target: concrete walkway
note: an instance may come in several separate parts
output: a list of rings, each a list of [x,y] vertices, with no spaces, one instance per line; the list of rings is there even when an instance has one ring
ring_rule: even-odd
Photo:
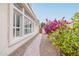
[[[42,34],[38,34],[34,39],[34,40],[27,48],[24,54],[24,56],[40,56],[40,51],[39,53],[40,47],[39,49],[40,45]]]
[[[60,54],[59,49],[58,49],[54,47],[53,46],[51,41],[49,38],[48,39],[46,34],[42,34],[42,39],[40,45],[40,56],[60,56]]]

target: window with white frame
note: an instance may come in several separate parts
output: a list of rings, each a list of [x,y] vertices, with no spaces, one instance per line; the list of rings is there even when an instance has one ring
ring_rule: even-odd
[[[30,21],[29,24],[29,28],[31,34],[32,31],[32,22]]]
[[[22,36],[33,32],[32,29],[33,31],[32,22],[29,18],[28,20],[28,18],[22,10],[22,7],[18,6],[21,4],[16,3],[18,4],[14,4],[15,7],[17,7],[13,9],[13,37],[16,37],[14,38],[18,37],[22,37]],[[24,33],[24,34],[21,33],[25,32]],[[21,10],[20,11],[20,9],[21,9]],[[23,19],[23,17],[24,17],[24,18]]]
[[[34,32],[34,23],[35,23],[32,17],[31,16],[30,14],[29,16],[29,11],[30,13],[29,9],[27,12],[27,10],[24,5],[25,4],[15,3],[13,4],[11,4],[10,7],[10,34],[9,39],[10,39],[9,43],[11,43],[8,45],[12,45],[18,42],[24,38],[28,36]]]
[[[16,37],[21,36],[21,28],[22,22],[21,24],[22,20],[21,22],[22,18],[22,16],[18,11],[14,10],[13,15],[13,37]]]
[[[28,24],[29,20],[25,17],[24,18],[24,34],[28,34]]]
[[[27,34],[32,32],[32,27],[31,20],[30,20],[25,17],[24,22],[24,34]]]

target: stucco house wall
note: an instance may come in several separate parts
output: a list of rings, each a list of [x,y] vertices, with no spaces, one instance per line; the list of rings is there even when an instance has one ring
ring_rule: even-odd
[[[28,9],[29,14],[31,12],[31,13],[29,17],[32,16],[30,19],[34,22],[34,29],[33,29],[34,31],[31,33],[27,35],[26,35],[21,38],[20,38],[21,40],[18,41],[18,42],[16,42],[15,44],[10,45],[10,43],[13,43],[9,41],[13,39],[11,39],[11,33],[10,32],[13,30],[11,29],[11,23],[10,22],[11,22],[11,16],[12,16],[11,13],[12,10],[10,10],[12,8],[10,7],[12,4],[2,3],[2,4],[0,4],[0,55],[4,56],[3,55],[10,55],[11,53],[14,52],[16,49],[23,45],[24,43],[28,42],[28,40],[31,40],[32,37],[34,37],[37,33],[39,33],[39,25],[36,18],[35,18],[36,16],[33,15],[34,14],[33,11],[30,9],[28,4],[26,4],[27,6],[28,7],[27,9]],[[25,6],[26,7],[26,6]],[[29,9],[28,8],[29,8]],[[32,12],[31,11],[32,11]],[[34,20],[35,19],[35,20]]]

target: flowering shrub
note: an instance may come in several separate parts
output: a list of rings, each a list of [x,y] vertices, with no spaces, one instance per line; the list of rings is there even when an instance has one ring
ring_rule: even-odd
[[[65,18],[63,16],[62,20],[57,20],[51,21],[49,22],[48,20],[44,27],[46,33],[48,34],[49,38],[53,39],[52,40],[52,45],[55,47],[60,49],[60,53],[61,55],[64,54],[62,55],[73,56],[79,56],[79,21],[72,20],[74,21],[70,22],[69,22],[63,19]],[[72,24],[73,22],[73,26],[69,27],[69,24]]]
[[[64,28],[68,25],[66,24],[71,24],[65,20],[63,20],[64,18],[63,16],[62,20],[56,20],[56,19],[53,21],[47,21],[47,25],[46,23],[44,27],[46,33],[48,34],[49,33],[52,31],[54,31],[59,28],[61,27]],[[46,18],[46,20],[47,20],[47,19]]]

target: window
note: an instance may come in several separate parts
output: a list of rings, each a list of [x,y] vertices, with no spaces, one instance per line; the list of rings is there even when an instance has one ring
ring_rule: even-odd
[[[24,38],[28,36],[32,33],[33,33],[34,28],[32,27],[34,27],[34,23],[32,18],[29,14],[28,16],[29,12],[29,9],[27,12],[25,7],[24,4],[16,3],[13,4],[11,4],[10,7],[10,45],[12,45],[18,42]]]
[[[24,21],[24,34],[27,34],[28,32],[28,21],[29,21],[25,16]]]
[[[21,36],[21,27],[22,23],[21,22],[22,16],[18,11],[14,10],[13,15],[13,37],[16,37]]]
[[[29,24],[29,28],[31,34],[32,31],[32,22],[30,21]]]
[[[25,17],[24,21],[25,19],[24,24],[24,34],[27,34],[32,32],[31,29],[32,31],[31,26],[32,28],[31,21]]]
[[[32,27],[32,21],[29,19],[32,17],[28,16],[28,14],[25,9],[21,9],[24,8],[18,3],[14,3],[13,6],[14,4],[13,13],[13,36],[14,38],[18,37],[22,37],[24,35],[28,35],[26,34],[32,33],[32,29],[33,25]]]

